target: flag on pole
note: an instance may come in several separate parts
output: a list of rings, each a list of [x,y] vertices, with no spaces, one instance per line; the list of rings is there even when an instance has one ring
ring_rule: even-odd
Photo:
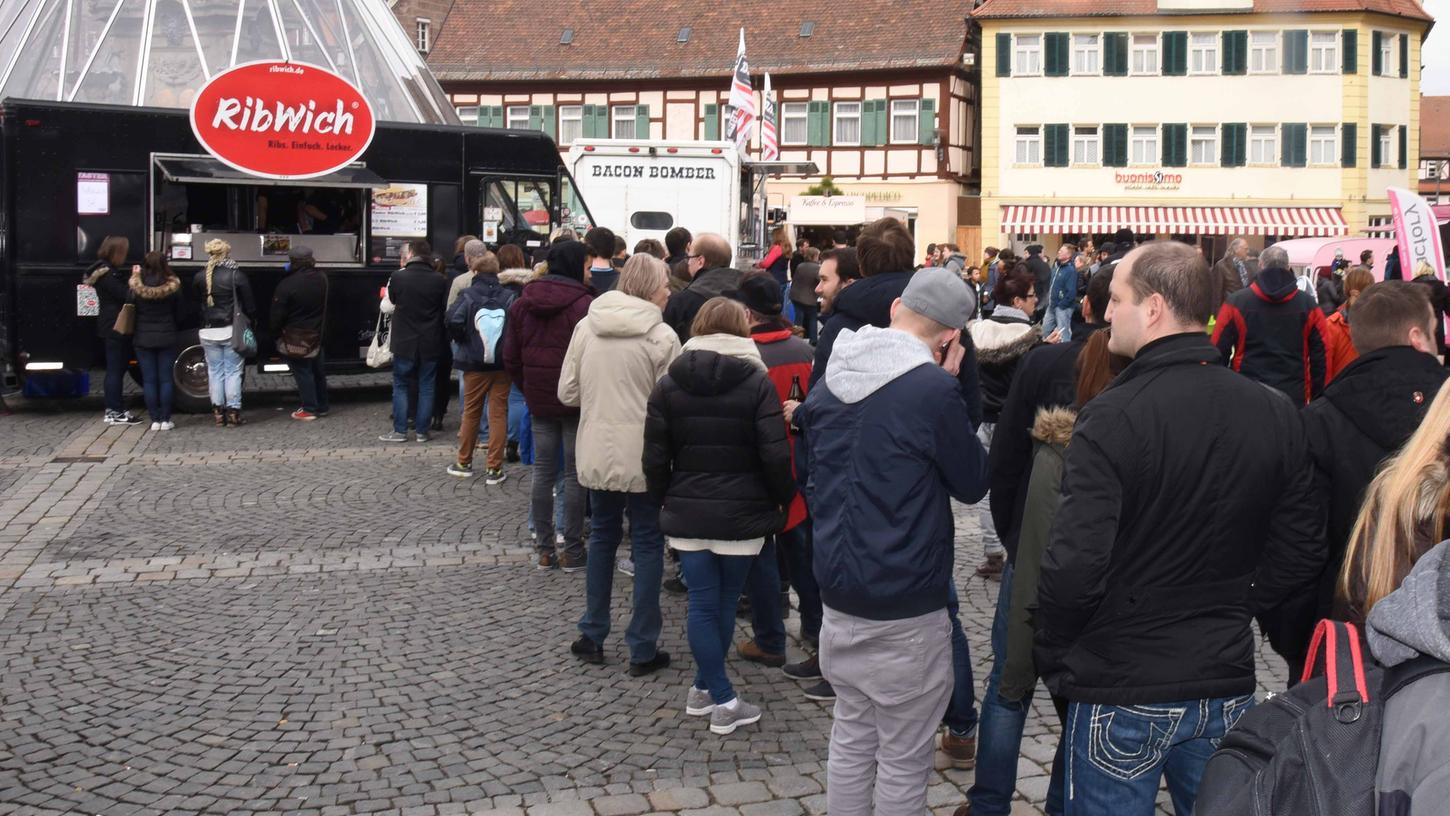
[[[1427,262],[1439,278],[1444,280],[1446,275],[1444,248],[1441,244],[1436,218],[1428,202],[1408,189],[1389,187],[1388,192],[1403,278],[1407,280],[1414,276],[1416,268],[1421,261]]]
[[[739,151],[744,153],[748,146],[750,130],[755,118],[755,110],[753,92],[746,56],[744,30],[742,26],[740,33],[738,52],[733,74],[729,103],[732,108],[731,116],[727,123],[726,140],[733,142]]]
[[[764,77],[764,85],[762,95],[761,142],[762,146],[761,159],[765,161],[773,161],[779,159],[777,107],[771,91],[770,75],[766,73]]]

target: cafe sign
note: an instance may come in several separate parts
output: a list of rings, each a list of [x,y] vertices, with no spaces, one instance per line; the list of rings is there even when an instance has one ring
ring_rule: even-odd
[[[788,218],[792,223],[800,225],[826,225],[847,226],[863,224],[866,219],[866,200],[864,196],[854,195],[828,196],[813,196],[799,195],[791,197]]]
[[[1183,182],[1183,174],[1159,169],[1155,170],[1114,170],[1114,183],[1126,191],[1175,191],[1180,189]]]
[[[197,94],[190,108],[190,124],[200,144],[220,161],[236,169],[265,179],[304,179],[331,173],[358,159],[371,143],[375,129],[374,113],[363,94],[347,80],[322,68],[298,62],[263,61],[241,65],[214,76]]]

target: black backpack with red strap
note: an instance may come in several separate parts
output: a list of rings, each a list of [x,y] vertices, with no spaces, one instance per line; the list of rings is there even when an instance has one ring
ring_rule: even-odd
[[[1333,814],[1337,816],[1375,816],[1375,784],[1385,703],[1401,688],[1421,677],[1450,669],[1446,663],[1416,660],[1388,671],[1367,662],[1358,630],[1353,624],[1323,620],[1314,631],[1301,683],[1284,693],[1272,695],[1238,719],[1207,764],[1194,807],[1195,816],[1284,816],[1306,814]]]

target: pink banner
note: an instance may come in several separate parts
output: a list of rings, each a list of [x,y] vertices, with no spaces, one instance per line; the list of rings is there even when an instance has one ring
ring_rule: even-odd
[[[1408,280],[1415,276],[1415,271],[1421,261],[1428,262],[1438,278],[1445,280],[1445,259],[1435,215],[1431,205],[1415,193],[1403,188],[1389,187],[1387,191],[1392,210],[1393,224],[1399,251],[1401,273],[1404,279]]]

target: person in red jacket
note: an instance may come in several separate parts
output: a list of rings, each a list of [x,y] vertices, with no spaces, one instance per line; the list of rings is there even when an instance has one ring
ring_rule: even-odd
[[[580,409],[564,405],[557,395],[560,373],[576,325],[587,315],[593,297],[583,281],[587,248],[579,241],[562,241],[549,248],[548,274],[526,285],[509,310],[504,332],[503,359],[511,381],[520,388],[532,418],[535,454],[531,502],[539,569],[562,568],[566,573],[585,569],[586,559],[583,537],[584,495],[576,476],[575,445]],[[561,447],[563,459],[565,522],[563,551],[555,552],[554,505],[553,489],[557,474]]]
[[[1298,288],[1295,275],[1289,268],[1287,252],[1278,246],[1270,246],[1259,255],[1261,270],[1252,284],[1229,295],[1218,313],[1212,340],[1226,365],[1249,378],[1281,391],[1296,405],[1302,406],[1320,395],[1326,382],[1327,361],[1323,314],[1312,296]]]

